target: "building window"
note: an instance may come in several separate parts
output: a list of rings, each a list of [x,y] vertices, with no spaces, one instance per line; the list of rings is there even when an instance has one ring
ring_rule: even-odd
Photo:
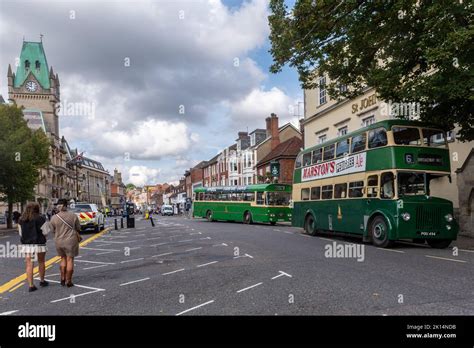
[[[326,103],[326,87],[325,89],[326,82],[326,78],[325,76],[321,76],[319,79],[319,105],[322,105]]]
[[[256,142],[256,135],[255,133],[251,135],[250,140],[250,144],[251,146],[255,146]]]
[[[25,68],[27,71],[30,67],[30,61],[29,60],[25,60]]]
[[[345,126],[338,129],[338,136],[342,136],[347,134],[348,132],[348,128],[349,127]]]
[[[35,62],[35,67],[38,71],[39,70],[41,65],[39,61],[37,59]]]
[[[318,140],[319,144],[324,143],[327,139],[327,135],[325,134],[320,136],[319,135]]]
[[[375,123],[376,119],[375,121],[375,116],[372,115],[372,116],[367,117],[362,120],[362,127],[366,127],[374,123]]]

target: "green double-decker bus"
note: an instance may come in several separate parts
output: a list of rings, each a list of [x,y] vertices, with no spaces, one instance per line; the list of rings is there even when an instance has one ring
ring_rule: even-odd
[[[304,150],[298,156],[295,164],[293,194],[294,211],[291,225],[303,228],[310,236],[325,231],[362,235],[364,241],[370,242],[379,247],[390,247],[394,241],[406,239],[424,243],[425,241],[434,248],[444,248],[457,238],[459,227],[453,216],[453,206],[451,201],[430,195],[431,188],[450,178],[450,158],[444,131],[419,122],[404,120],[388,120],[379,122],[324,143]]]
[[[203,187],[194,189],[193,217],[200,217],[205,218],[209,221],[214,221],[218,220],[242,222],[249,224],[254,222],[275,224],[280,221],[290,221],[292,214],[290,206],[289,208],[291,197],[291,185],[279,184],[259,184],[255,185],[239,186]]]

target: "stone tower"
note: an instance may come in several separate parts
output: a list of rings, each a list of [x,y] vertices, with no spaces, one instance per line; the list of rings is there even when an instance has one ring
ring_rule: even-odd
[[[16,72],[13,73],[10,64],[8,68],[8,90],[9,98],[19,106],[23,106],[25,115],[30,111],[34,113],[42,115],[43,123],[46,133],[51,136],[57,139],[59,138],[59,125],[56,105],[60,102],[60,87],[58,75],[53,73],[53,68],[49,69],[42,42],[33,42],[23,41],[20,57],[16,64]]]

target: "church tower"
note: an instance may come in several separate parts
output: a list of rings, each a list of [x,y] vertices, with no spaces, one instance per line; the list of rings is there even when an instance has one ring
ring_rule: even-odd
[[[49,69],[42,42],[33,42],[23,41],[20,57],[16,64],[16,72],[13,73],[10,64],[8,68],[8,89],[9,99],[13,101],[19,106],[23,106],[25,116],[29,114],[37,115],[41,116],[44,130],[49,135],[57,139],[59,138],[59,124],[56,104],[57,106],[60,101],[60,87],[58,75],[53,73],[53,68]]]

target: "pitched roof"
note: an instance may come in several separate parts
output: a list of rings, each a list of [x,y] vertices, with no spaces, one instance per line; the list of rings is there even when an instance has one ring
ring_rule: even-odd
[[[266,156],[256,164],[259,165],[269,162],[272,160],[284,157],[296,157],[301,150],[303,146],[302,140],[295,136],[281,143]]]
[[[30,73],[33,74],[42,87],[46,89],[50,89],[50,83],[47,59],[43,47],[42,42],[30,42],[24,41],[23,44],[20,56],[20,61],[15,76],[14,83],[14,87],[20,87],[24,82]],[[29,61],[29,70],[25,66],[25,62]],[[39,64],[39,69],[36,68],[36,64],[37,60]]]

